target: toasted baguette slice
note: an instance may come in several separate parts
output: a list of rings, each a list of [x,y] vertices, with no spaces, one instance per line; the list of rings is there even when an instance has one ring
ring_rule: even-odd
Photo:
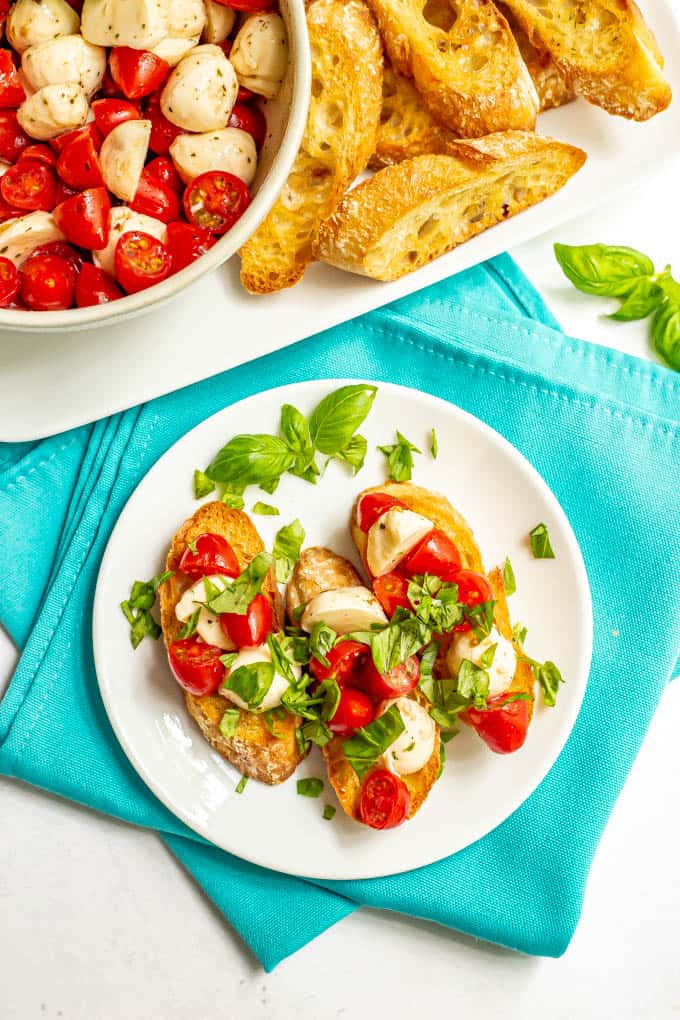
[[[630,0],[593,0],[576,4],[571,0],[545,0],[539,5],[529,0],[505,0],[506,4],[534,46],[540,51],[546,51],[578,93],[590,102],[602,107],[610,113],[636,120],[646,120],[668,107],[672,97],[671,88],[663,72],[663,58],[653,34],[646,24],[636,4]]]
[[[292,574],[286,594],[286,607],[290,618],[298,606],[306,603],[323,591],[358,585],[363,583],[357,572],[349,561],[330,550],[322,547],[310,547],[303,552]],[[362,783],[347,760],[342,747],[344,738],[335,736],[322,749],[327,767],[329,779],[344,810],[349,816],[359,821],[359,808]],[[423,804],[438,775],[440,767],[439,728],[436,727],[434,748],[428,761],[418,772],[402,777],[409,791],[411,802],[408,818],[412,817]],[[409,695],[426,708],[429,704],[418,690]]]
[[[232,703],[218,694],[198,697],[185,692],[187,709],[210,745],[243,774],[268,784],[276,784],[284,781],[294,772],[302,757],[295,736],[295,729],[300,720],[290,715],[276,722],[277,737],[273,737],[261,716],[241,709],[236,734],[230,738],[225,738],[218,727],[227,708],[235,708]],[[182,626],[175,614],[176,606],[182,594],[193,582],[178,570],[181,557],[188,544],[207,532],[221,535],[229,540],[242,570],[264,547],[261,538],[247,515],[241,511],[227,508],[225,504],[217,501],[204,504],[183,524],[173,539],[166,563],[167,569],[177,572],[159,588],[162,630],[166,647],[177,639]],[[283,628],[283,604],[274,576],[271,570],[261,590],[272,603],[275,628]]]
[[[576,98],[575,90],[565,75],[561,72],[546,49],[537,49],[531,42],[509,9],[502,3],[495,3],[506,18],[518,44],[523,59],[534,83],[539,99],[539,108],[541,112],[567,104]]]
[[[388,55],[396,71],[414,80],[427,105],[438,121],[461,137],[478,137],[495,131],[511,129],[530,130],[534,128],[538,107],[536,92],[507,21],[488,0],[430,0],[424,5],[422,0],[368,0],[378,20]]]
[[[383,100],[375,150],[369,163],[370,169],[375,169],[401,162],[405,159],[420,155],[445,152],[447,141],[455,139],[455,134],[438,123],[429,110],[411,80],[399,73],[386,61],[383,79]]]
[[[275,205],[259,228],[241,249],[241,282],[248,291],[261,294],[274,292],[298,283],[312,259],[311,237],[317,222],[331,213],[354,178],[365,168],[374,149],[380,113],[382,88],[382,49],[376,24],[370,12],[360,0],[316,0],[308,7],[307,18],[312,58],[312,86],[307,124],[300,149],[288,179]]]
[[[504,132],[481,139],[448,143],[446,155],[419,156],[383,169],[348,193],[335,211],[318,229],[312,246],[316,258],[342,269],[385,281],[394,280],[422,266],[497,223],[537,203],[559,190],[584,163],[586,154],[572,146],[527,132]]]

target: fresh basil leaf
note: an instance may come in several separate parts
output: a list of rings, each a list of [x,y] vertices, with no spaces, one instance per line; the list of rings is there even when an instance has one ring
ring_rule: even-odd
[[[276,534],[273,547],[273,554],[275,565],[276,578],[279,583],[286,583],[289,579],[294,567],[298,560],[305,537],[305,532],[299,520],[295,520],[289,524],[282,527]]]
[[[207,576],[202,578],[205,595],[205,604],[207,605],[220,594],[224,590],[217,585]]]
[[[319,452],[333,457],[345,448],[354,434],[358,430],[370,411],[378,388],[368,384],[355,384],[342,387],[324,397],[314,411],[310,419],[310,431],[312,443]]]
[[[194,472],[193,481],[194,495],[196,499],[202,498],[215,490],[215,483],[202,471],[197,468]]]
[[[503,582],[506,596],[512,596],[516,591],[516,581],[513,569],[510,561],[508,557],[506,558],[503,570]]]
[[[497,642],[488,647],[480,657],[479,664],[483,669],[488,670],[493,664],[497,647]]]
[[[303,603],[293,609],[291,615],[293,622],[297,624],[301,619],[304,614],[307,604],[308,603]]]
[[[543,664],[539,665],[537,669],[535,667],[534,672],[542,690],[544,702],[548,707],[554,707],[556,703],[559,686],[564,680],[557,666],[552,661],[547,661]]]
[[[555,244],[554,248],[557,261],[567,277],[578,290],[588,294],[619,297],[627,295],[639,278],[654,275],[654,265],[647,256],[629,247],[598,244],[579,246]]]
[[[281,739],[283,735],[275,730],[274,721],[275,714],[278,719],[277,709],[272,709],[262,713],[262,719],[271,735],[276,739]],[[284,710],[284,715],[286,714]]]
[[[343,742],[342,746],[345,756],[360,780],[375,764],[380,757],[406,729],[397,705],[393,704],[387,711],[375,719],[365,727],[359,729],[348,739]]]
[[[233,738],[237,731],[240,713],[238,708],[230,708],[225,711],[220,722],[219,727],[221,734],[227,739]]]
[[[232,691],[245,702],[250,710],[259,707],[270,688],[274,678],[275,670],[272,662],[262,661],[243,665],[230,672],[222,684],[221,689]]]
[[[458,674],[457,692],[462,697],[467,699],[477,707],[484,707],[488,696],[490,679],[487,670],[469,660],[463,659],[460,666]]]
[[[437,460],[438,454],[438,440],[436,430],[434,426],[431,431],[431,453],[433,458]]]
[[[442,730],[440,733],[440,741],[445,744],[449,742],[458,734],[459,730],[458,726],[454,729]]]
[[[324,807],[323,814],[322,816],[324,820],[332,820],[336,813],[336,808],[330,804],[326,804]]]
[[[445,748],[444,743],[440,742],[439,751],[439,756],[440,762],[438,771],[435,782],[441,777],[444,767],[446,760],[446,752]]]
[[[238,653],[236,652],[228,652],[221,656],[220,657],[220,662],[224,665],[226,670],[229,671],[233,663],[237,659]]]
[[[235,793],[239,795],[243,793],[247,784],[248,780],[248,776],[242,775],[240,780],[235,789]]]
[[[657,312],[653,321],[652,332],[652,341],[655,349],[661,358],[674,370],[680,371],[680,302],[667,301]]]
[[[480,641],[489,635],[493,626],[494,613],[496,602],[491,600],[464,608],[465,616],[470,622],[474,636]]]
[[[546,558],[551,559],[556,557],[551,545],[547,526],[543,523],[538,523],[530,532],[530,540],[532,552],[534,558],[541,559]]]
[[[148,581],[135,581],[132,585],[129,599],[120,602],[120,608],[130,626],[130,639],[132,647],[136,649],[144,638],[149,637],[157,641],[163,631],[152,615],[151,609],[155,603],[157,591],[161,584],[173,576],[174,571],[164,571]]]
[[[278,487],[280,482],[280,476],[275,478],[262,482],[258,485],[263,491],[270,495],[274,493]]]
[[[260,484],[278,477],[295,465],[295,456],[283,440],[274,436],[262,434],[235,436],[220,450],[205,472],[212,481],[244,487],[250,484]]]
[[[315,777],[310,777],[297,780],[296,787],[298,795],[313,798],[319,797],[324,788],[324,781]]]
[[[432,678],[433,672],[433,668],[439,654],[440,644],[436,641],[432,641],[424,648],[420,658],[421,681],[421,686],[423,681]]]
[[[294,471],[301,475],[311,464],[314,457],[314,446],[311,439],[309,422],[299,410],[290,404],[284,404],[281,410],[281,417],[280,428],[283,438],[290,449],[295,455]]]
[[[379,673],[384,674],[404,662],[431,641],[432,633],[431,629],[414,616],[410,615],[404,618],[396,618],[382,631],[370,634],[370,640],[373,662]]]
[[[310,657],[319,660],[323,666],[327,667],[330,665],[327,654],[335,644],[337,636],[336,632],[321,621],[314,624],[310,636],[309,643]]]
[[[269,516],[278,516],[280,512],[278,508],[260,501],[257,501],[252,507],[251,512],[258,515]]]
[[[661,287],[654,281],[647,277],[641,277],[629,291],[618,310],[609,316],[614,321],[635,321],[645,318],[658,308],[665,301],[665,296]]]
[[[389,477],[395,481],[402,482],[411,480],[413,467],[413,459],[412,454],[423,452],[405,438],[401,433],[397,430],[397,443],[391,446],[381,446],[377,448],[388,458]]]
[[[458,725],[458,717],[461,711],[470,706],[471,700],[459,693],[457,689],[457,682],[452,678],[446,677],[444,678],[432,678],[425,686],[426,695],[431,704],[430,715],[443,730],[456,730]]]
[[[302,725],[301,730],[302,737],[305,742],[312,743],[319,747],[325,746],[332,739],[332,734],[329,728],[321,719],[316,718],[307,721]]]
[[[301,727],[297,726],[294,731],[296,743],[297,748],[300,755],[305,755],[309,745],[308,745],[303,736]]]
[[[458,602],[458,585],[443,581],[434,575],[415,575],[408,583],[407,596],[415,611],[417,618],[433,630],[442,633],[452,630],[463,618],[464,605]]]
[[[341,694],[340,688],[334,677],[330,677],[321,683],[315,691],[315,697],[322,697],[322,701],[320,713],[321,719],[325,722],[329,722],[334,716],[337,710],[340,700]]]
[[[186,544],[190,552],[194,555],[198,555],[197,543],[197,539],[195,540],[188,540]]]
[[[528,629],[521,623],[518,622],[513,625],[512,632],[513,640],[521,647],[525,641],[528,631]]]
[[[367,451],[367,440],[362,436],[358,434],[351,438],[347,444],[335,455],[336,459],[340,460],[348,464],[352,469],[354,475],[358,474],[364,464]]]
[[[218,593],[215,597],[208,600],[208,608],[213,612],[219,615],[223,613],[234,613],[245,616],[252,601],[260,591],[270,568],[272,560],[268,553],[259,553],[236,579],[223,591]]]
[[[240,487],[230,487],[224,487],[220,498],[223,503],[232,509],[243,510],[245,505],[243,495],[244,488]]]
[[[200,605],[189,618],[184,623],[179,632],[179,638],[182,639],[186,638],[194,634],[196,630],[201,610]]]
[[[298,681],[293,670],[293,664],[289,658],[287,652],[287,647],[283,643],[291,639],[280,639],[270,632],[266,637],[266,642],[271,654],[275,672],[287,680],[289,684],[295,686]]]

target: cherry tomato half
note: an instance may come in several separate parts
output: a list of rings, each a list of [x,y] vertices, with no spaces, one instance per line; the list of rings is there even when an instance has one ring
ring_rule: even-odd
[[[4,257],[0,256],[0,307],[7,307],[16,297],[19,291],[21,282],[18,270],[12,261]]]
[[[155,91],[162,85],[170,70],[169,64],[151,52],[123,46],[112,48],[109,58],[109,67],[112,79],[128,99],[137,99],[148,95]]]
[[[38,143],[27,146],[20,154],[19,161],[27,160],[31,160],[43,163],[47,166],[52,167],[56,166],[57,159],[53,150],[47,145],[43,143]]]
[[[311,659],[309,666],[310,672],[319,682],[334,676],[339,686],[343,687],[357,682],[357,678],[362,671],[370,655],[370,649],[368,645],[352,640],[338,642],[327,654],[328,667],[316,659]]]
[[[57,171],[61,179],[69,186],[78,191],[93,188],[105,187],[94,142],[91,135],[80,135],[67,145],[61,151],[57,161]]]
[[[359,501],[356,512],[358,526],[363,532],[367,533],[378,518],[390,509],[397,507],[406,507],[403,502],[385,493],[376,492],[364,494]]]
[[[24,215],[23,211],[8,205],[4,200],[0,191],[0,223],[6,222],[9,219],[15,218]]]
[[[67,147],[76,141],[85,138],[89,138],[92,142],[93,147],[97,153],[101,147],[102,139],[102,135],[94,120],[80,127],[69,131],[50,139],[49,143],[56,153],[61,153]]]
[[[101,133],[104,138],[117,126],[128,121],[141,118],[140,111],[135,104],[126,100],[114,98],[102,98],[94,101],[91,105],[95,121]]]
[[[237,577],[240,572],[237,558],[229,542],[222,535],[211,533],[203,533],[192,544],[196,552],[187,546],[180,560],[179,570],[194,580],[210,575],[222,575],[230,577]]]
[[[461,568],[461,558],[458,549],[443,531],[434,528],[412,551],[404,560],[400,566],[408,576],[428,573],[439,577],[444,581],[452,581],[455,575]]]
[[[83,263],[83,257],[71,245],[64,242],[59,241],[57,242],[50,242],[35,248],[31,253],[30,258],[40,255],[51,255],[56,256],[68,262],[76,274],[80,273]]]
[[[195,638],[191,637],[172,642],[168,649],[169,665],[177,681],[183,689],[197,696],[214,694],[225,676],[225,668],[220,658],[224,653],[222,649],[199,641]]]
[[[145,168],[142,172],[135,196],[128,206],[133,210],[167,223],[177,219],[179,215],[179,200],[174,190],[163,183]]]
[[[220,623],[224,632],[238,648],[257,647],[263,643],[272,626],[273,617],[271,603],[261,592],[253,599],[248,608],[246,614],[227,613],[220,615]]]
[[[458,601],[464,603],[469,607],[477,605],[493,600],[493,591],[487,579],[482,575],[470,570],[464,569],[458,571],[451,579],[458,587]],[[460,632],[471,630],[471,622],[466,619],[455,627],[454,630]]]
[[[75,299],[77,307],[86,307],[105,303],[124,297],[123,293],[111,276],[99,268],[89,263],[84,263],[76,281]]]
[[[57,205],[69,198],[79,193],[77,189],[72,188],[64,183],[60,178],[58,178],[55,196],[55,205]]]
[[[183,200],[185,213],[189,221],[208,230],[214,234],[222,235],[238,220],[250,202],[250,195],[247,187],[241,179],[234,175],[224,171],[207,171],[194,179],[185,190]]]
[[[147,164],[145,169],[148,173],[175,192],[179,196],[183,189],[183,184],[179,175],[171,159],[166,156],[158,156],[152,160]]]
[[[141,231],[130,231],[121,235],[116,246],[114,260],[116,278],[127,294],[131,294],[147,288],[165,279],[170,274],[171,262],[169,251],[163,243],[151,235]]]
[[[395,611],[399,607],[411,610],[412,607],[407,595],[408,581],[405,577],[397,573],[390,573],[374,579],[373,584],[374,592],[387,616],[391,618]]]
[[[19,125],[15,110],[0,110],[0,159],[9,163],[14,163],[23,149],[30,145],[32,141]]]
[[[34,253],[25,262],[21,271],[21,298],[30,309],[42,311],[64,310],[73,306],[75,291],[76,273],[70,262],[58,255]]]
[[[258,151],[262,146],[266,136],[267,126],[265,116],[258,107],[236,103],[231,111],[228,126],[240,129],[250,134],[253,138]]]
[[[0,179],[0,191],[4,200],[9,204],[26,212],[39,210],[50,212],[54,206],[56,187],[56,178],[52,169],[42,163],[32,160],[20,160],[14,165],[9,167]]]
[[[371,658],[367,663],[362,678],[361,686],[371,697],[377,700],[383,700],[396,698],[404,696],[414,690],[420,679],[420,664],[417,656],[413,655],[404,662],[398,665],[384,674],[379,673]]]
[[[53,215],[58,227],[71,243],[90,250],[99,250],[107,246],[109,233],[110,200],[106,188],[96,188],[85,190],[65,200],[54,209]]]
[[[151,123],[151,129],[149,141],[149,149],[159,155],[165,155],[176,137],[182,133],[182,129],[167,120],[160,109],[160,98],[156,93],[148,98],[145,116]]]
[[[173,273],[177,272],[193,262],[212,247],[216,242],[216,238],[207,231],[192,224],[179,221],[168,224],[166,243],[171,255]]]
[[[274,6],[275,0],[232,0],[228,0],[217,0],[217,2],[236,10],[248,12],[259,12],[269,10]]]
[[[367,777],[362,788],[359,810],[360,820],[365,824],[376,829],[385,829],[398,826],[407,818],[411,805],[410,794],[404,781],[386,769],[374,769]]]
[[[367,725],[374,719],[374,707],[369,697],[362,691],[352,687],[345,687],[341,689],[339,702],[335,713],[329,722],[329,727],[332,732],[339,735],[349,735],[358,729]]]
[[[524,744],[528,729],[530,700],[507,700],[513,695],[503,694],[489,699],[485,709],[470,708],[461,713],[461,719],[472,726],[493,752],[500,754],[512,753],[517,750]]]
[[[22,104],[26,97],[25,91],[19,77],[10,51],[3,48],[0,52],[0,109],[15,109]]]

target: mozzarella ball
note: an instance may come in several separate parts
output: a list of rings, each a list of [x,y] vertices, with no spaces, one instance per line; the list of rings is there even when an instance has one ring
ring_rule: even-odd
[[[241,179],[248,185],[252,184],[257,168],[257,154],[255,144],[251,135],[237,128],[227,128],[217,131],[194,135],[183,134],[176,137],[170,147],[169,152],[176,169],[185,184],[206,171],[213,170],[222,170],[233,174]]]
[[[220,48],[214,45],[201,45],[190,52],[172,72],[161,94],[161,111],[170,122],[186,131],[207,132],[226,127],[238,92],[238,81],[230,62]]]
[[[58,227],[51,214],[43,211],[37,211],[8,221],[0,226],[0,256],[10,259],[19,269],[25,260],[36,247],[52,242],[65,240],[65,236]]]
[[[80,18],[77,12],[64,0],[19,0],[11,9],[7,19],[6,30],[7,39],[13,48],[20,53],[29,48],[60,36],[78,33]]]
[[[154,218],[134,211],[125,206],[118,206],[111,209],[109,223],[109,239],[106,247],[98,251],[93,252],[93,262],[100,268],[111,275],[115,275],[115,250],[120,237],[125,233],[136,230],[149,234],[163,242],[167,239],[166,224]]]
[[[147,120],[137,119],[124,122],[115,127],[106,137],[102,144],[99,156],[101,171],[106,187],[117,197],[130,202],[136,194],[147,154],[152,122]]]
[[[181,37],[186,38],[201,35],[206,22],[206,13],[203,0],[168,0],[168,35],[172,37]]]
[[[227,39],[233,28],[236,18],[235,10],[213,0],[205,0],[205,8],[206,20],[202,38],[204,43],[220,43]]]
[[[88,118],[89,108],[87,97],[81,86],[75,83],[48,84],[27,98],[17,111],[18,122],[27,134],[38,140],[48,140],[84,124]]]
[[[168,35],[168,0],[84,0],[81,25],[82,34],[89,42],[103,46],[126,46],[138,49],[150,49]]]
[[[46,85],[74,82],[80,85],[88,97],[94,94],[101,84],[106,67],[106,51],[101,47],[90,44],[80,34],[63,36],[29,48],[24,53],[22,59],[22,69],[28,82],[33,89],[38,90]]]
[[[271,99],[277,95],[286,72],[288,61],[288,41],[284,23],[279,14],[270,11],[248,17],[237,34],[230,56],[240,84],[254,92]]]
[[[170,67],[174,67],[193,49],[198,45],[199,37],[197,36],[190,38],[172,37],[168,36],[151,50],[154,54],[167,63]]]

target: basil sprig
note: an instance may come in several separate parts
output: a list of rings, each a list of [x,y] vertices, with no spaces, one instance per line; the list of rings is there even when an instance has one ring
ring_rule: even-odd
[[[673,369],[680,370],[680,284],[672,277],[670,265],[657,274],[653,262],[647,256],[629,247],[599,244],[576,246],[555,244],[555,256],[564,273],[577,289],[588,294],[622,299],[618,310],[609,317],[616,321],[634,321],[653,315],[651,335],[653,345],[660,357]]]
[[[295,520],[289,524],[282,527],[276,534],[273,547],[273,555],[275,566],[276,579],[280,583],[286,583],[289,579],[294,567],[298,560],[305,537],[305,532],[299,520]]]
[[[552,548],[547,526],[543,523],[539,523],[531,530],[529,535],[533,557],[539,559],[547,558],[550,559],[555,558],[555,554]]]
[[[207,605],[210,610],[218,615],[224,613],[246,614],[251,603],[261,589],[272,562],[272,557],[266,553],[259,553],[238,577],[224,590],[208,599]]]
[[[395,481],[402,482],[411,480],[413,468],[413,452],[421,455],[422,451],[409,441],[401,432],[396,431],[397,442],[393,445],[379,446],[378,448],[387,458],[390,478]]]
[[[157,591],[161,584],[173,576],[174,571],[166,571],[157,575],[148,581],[133,581],[129,598],[120,603],[120,608],[130,626],[130,639],[133,649],[137,648],[143,639],[147,637],[157,640],[162,633],[161,628],[153,616],[151,612],[156,600]]]
[[[360,780],[374,766],[379,758],[406,729],[397,705],[393,704],[389,709],[366,726],[358,730],[342,744],[343,752]]]

